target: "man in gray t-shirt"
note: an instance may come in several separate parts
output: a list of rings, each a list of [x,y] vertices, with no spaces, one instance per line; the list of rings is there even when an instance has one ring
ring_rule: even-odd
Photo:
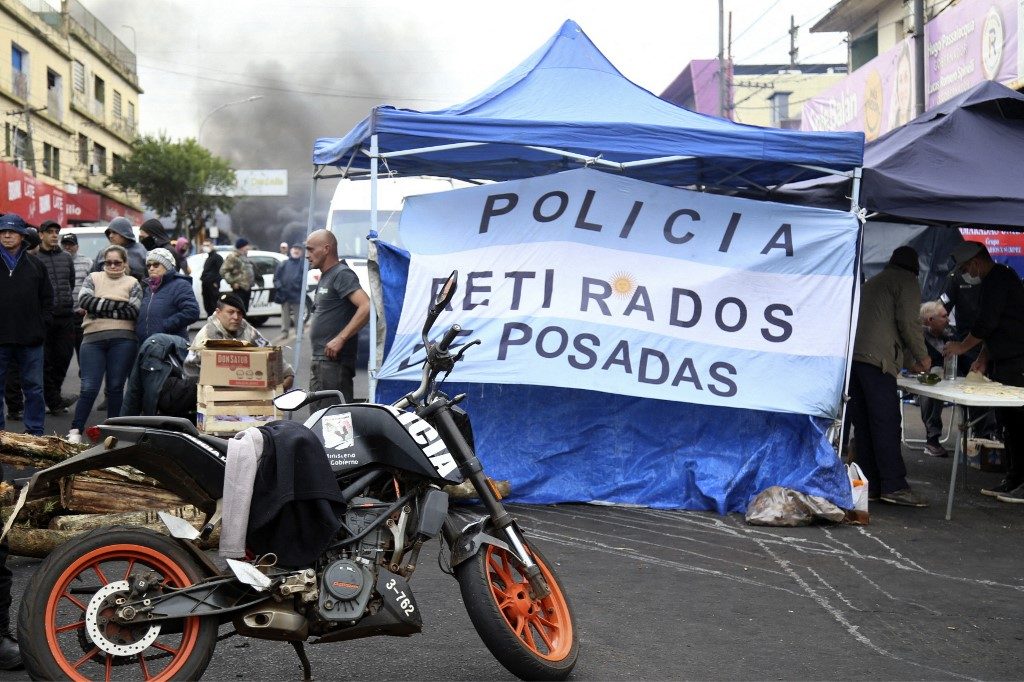
[[[312,351],[310,391],[330,389],[341,390],[347,402],[352,400],[358,332],[369,320],[370,304],[368,296],[360,287],[357,276],[349,267],[338,260],[336,236],[326,230],[317,230],[310,235],[306,243],[307,258],[312,268],[319,268],[322,274],[316,290],[310,336]],[[333,403],[333,401],[322,401],[311,405],[311,413]]]

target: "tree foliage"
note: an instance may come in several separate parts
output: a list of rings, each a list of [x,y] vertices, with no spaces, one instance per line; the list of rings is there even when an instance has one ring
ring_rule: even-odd
[[[196,235],[217,210],[230,211],[235,199],[227,194],[235,186],[235,173],[226,160],[214,155],[191,137],[182,141],[171,141],[165,134],[139,137],[132,145],[131,154],[121,167],[108,177],[106,184],[137,192],[150,207],[163,217],[174,215],[176,231],[180,234],[186,228],[190,238]]]

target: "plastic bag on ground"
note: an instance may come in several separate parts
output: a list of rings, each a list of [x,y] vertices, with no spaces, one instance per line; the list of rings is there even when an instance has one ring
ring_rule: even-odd
[[[753,525],[776,526],[797,526],[810,525],[818,521],[841,522],[846,518],[846,512],[834,504],[821,497],[810,495],[779,486],[771,486],[757,495],[748,506],[745,516],[747,522]]]

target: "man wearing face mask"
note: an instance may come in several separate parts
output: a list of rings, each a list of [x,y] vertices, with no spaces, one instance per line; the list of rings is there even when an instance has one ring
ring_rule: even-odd
[[[203,303],[207,316],[212,315],[217,308],[221,279],[220,270],[223,264],[224,259],[216,250],[211,241],[205,240],[202,246],[203,252],[207,254],[200,277]]]
[[[187,264],[183,255],[172,245],[165,229],[158,219],[152,218],[141,224],[139,231],[139,241],[149,252],[157,248],[166,249],[174,257],[176,266],[175,270],[186,274]]]
[[[967,241],[957,246],[952,253],[956,271],[962,271],[966,277],[981,279],[978,316],[965,340],[946,344],[944,356],[963,355],[980,345],[982,350],[970,369],[988,374],[993,380],[1006,385],[1024,387],[1024,285],[1014,271],[1005,265],[995,263],[983,244]],[[998,408],[997,415],[1005,430],[1005,449],[1009,463],[1008,473],[1001,483],[996,486],[981,490],[982,494],[997,497],[1000,501],[1024,504],[1024,408]]]

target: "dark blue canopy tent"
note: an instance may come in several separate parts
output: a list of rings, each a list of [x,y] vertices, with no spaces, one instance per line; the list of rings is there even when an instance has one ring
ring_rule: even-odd
[[[380,106],[344,137],[318,139],[314,146],[314,178],[400,176],[433,175],[470,180],[508,180],[543,175],[585,165],[665,185],[723,189],[760,188],[837,173],[856,179],[862,161],[863,137],[860,133],[812,133],[748,126],[692,112],[664,101],[623,77],[573,21],[567,21],[538,51],[481,95],[446,110],[423,112]],[[533,502],[600,501],[727,511],[742,510],[753,495],[770,485],[783,485],[849,505],[849,487],[844,470],[824,434],[832,422],[800,415],[730,409],[635,398],[583,390],[526,385],[448,384],[451,393],[468,392],[467,408],[473,416],[478,452],[492,476],[511,480],[514,499]],[[371,293],[382,310],[381,329],[371,328],[377,353],[387,345],[402,305],[409,254],[383,243],[376,248],[380,290]],[[375,397],[385,401],[401,396],[409,386],[383,381]],[[375,211],[375,191],[371,190],[371,211]]]
[[[863,175],[859,190],[859,205],[883,219],[938,225],[984,227],[1005,230],[1024,230],[1024,184],[1015,173],[1024,155],[1024,95],[994,81],[983,81],[964,93],[932,109],[865,146]],[[759,196],[773,200],[840,209],[847,207],[854,190],[848,177],[833,176],[780,187]]]

